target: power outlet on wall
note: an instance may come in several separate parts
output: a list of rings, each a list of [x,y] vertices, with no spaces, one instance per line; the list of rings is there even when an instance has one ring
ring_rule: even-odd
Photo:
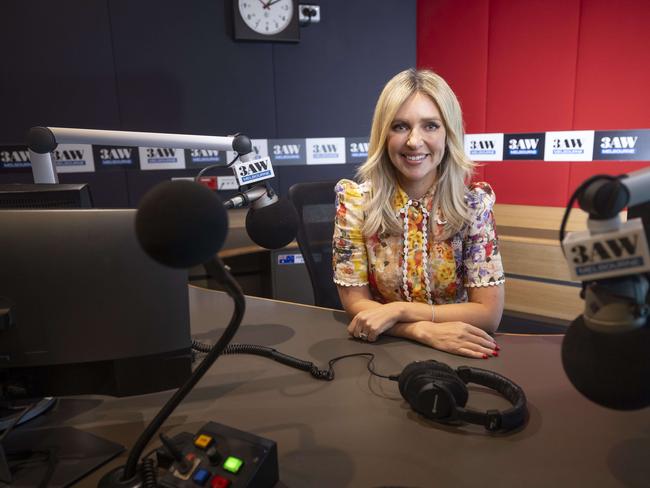
[[[301,25],[307,25],[311,23],[316,23],[320,22],[320,5],[304,4],[299,4],[299,21]]]

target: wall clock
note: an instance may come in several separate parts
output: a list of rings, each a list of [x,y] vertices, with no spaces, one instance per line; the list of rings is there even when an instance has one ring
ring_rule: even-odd
[[[300,28],[298,18],[298,0],[233,0],[234,12],[234,31],[235,39],[282,42],[298,42],[300,38]]]

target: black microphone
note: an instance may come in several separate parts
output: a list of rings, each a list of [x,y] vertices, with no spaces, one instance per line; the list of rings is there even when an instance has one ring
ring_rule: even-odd
[[[286,246],[296,238],[298,227],[298,215],[296,210],[292,203],[285,198],[279,198],[276,202],[270,205],[258,208],[252,207],[249,211],[246,217],[246,229],[249,236],[253,242],[262,247],[268,249],[277,249]]]
[[[225,208],[238,208],[251,205],[246,217],[246,231],[253,242],[266,249],[277,249],[286,246],[296,238],[299,222],[298,215],[292,203],[285,198],[279,198],[270,185],[262,183],[236,195],[224,203]]]
[[[137,237],[145,252],[162,264],[176,268],[187,268],[205,263],[212,259],[223,245],[228,229],[228,215],[217,194],[204,186],[190,181],[181,180],[162,183],[145,195],[140,204],[135,223]]]
[[[650,326],[646,326],[621,332],[608,333],[595,330],[586,325],[583,316],[579,316],[570,326],[564,338],[562,346],[562,363],[568,378],[578,391],[595,403],[610,408],[620,410],[629,410],[640,409],[650,405]]]
[[[165,421],[204,375],[231,341],[241,323],[245,310],[245,298],[241,289],[224,266],[217,254],[224,242],[227,233],[228,223],[227,213],[216,193],[197,183],[184,180],[159,184],[142,198],[136,217],[136,235],[144,251],[161,264],[176,268],[181,268],[204,264],[209,273],[220,282],[234,302],[234,310],[229,323],[222,335],[200,364],[195,368],[189,378],[167,401],[134,443],[125,465],[116,468],[102,477],[99,484],[100,488],[133,488],[143,485],[143,470],[138,468],[140,457],[147,445]]]

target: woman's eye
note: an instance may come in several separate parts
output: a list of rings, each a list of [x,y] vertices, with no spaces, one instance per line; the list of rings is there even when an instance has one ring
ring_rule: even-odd
[[[435,123],[429,123],[426,125],[426,129],[429,130],[435,130],[439,128],[439,125]]]
[[[400,123],[392,125],[392,129],[395,131],[403,131],[407,129],[406,125],[401,123]]]

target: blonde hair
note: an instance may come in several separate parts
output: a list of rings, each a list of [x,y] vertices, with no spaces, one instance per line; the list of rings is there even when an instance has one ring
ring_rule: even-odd
[[[392,123],[397,112],[404,102],[415,93],[421,93],[431,98],[440,112],[446,132],[445,153],[441,162],[437,169],[436,182],[436,190],[433,197],[433,211],[439,210],[445,222],[441,239],[445,239],[460,231],[469,220],[469,210],[465,198],[466,186],[475,165],[465,154],[463,145],[464,133],[462,113],[459,103],[454,93],[444,79],[432,71],[409,69],[399,73],[388,82],[381,93],[375,108],[370,137],[367,161],[358,170],[357,175],[361,182],[370,182],[371,196],[366,209],[366,219],[362,230],[364,235],[369,236],[379,232],[398,234],[403,232],[392,205],[397,187],[397,175],[387,153],[387,140]],[[432,236],[436,218],[430,218]]]

